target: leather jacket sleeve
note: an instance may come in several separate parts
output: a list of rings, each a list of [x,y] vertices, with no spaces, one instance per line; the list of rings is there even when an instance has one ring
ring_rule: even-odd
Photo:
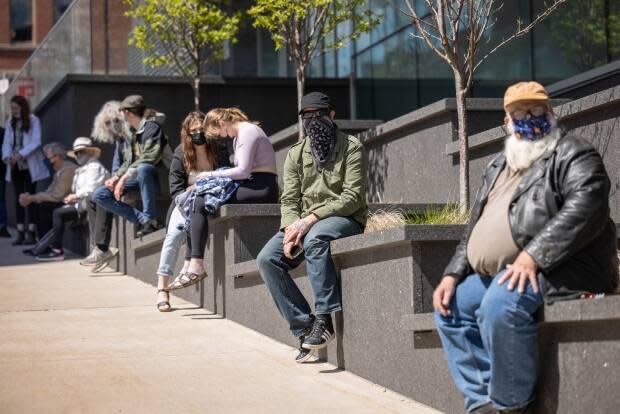
[[[565,145],[556,159],[555,180],[558,184],[558,192],[563,202],[559,210],[524,248],[532,257],[543,272],[547,272],[586,246],[604,230],[609,216],[609,200],[610,182],[602,160],[598,152],[588,144],[574,138],[570,145]]]

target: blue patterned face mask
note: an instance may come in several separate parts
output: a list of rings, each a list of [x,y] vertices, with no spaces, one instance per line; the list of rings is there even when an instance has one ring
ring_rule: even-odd
[[[518,120],[512,119],[513,127],[514,125],[515,136],[520,139],[525,139],[529,141],[535,141],[544,137],[551,131],[552,127],[548,119],[547,114],[543,114],[539,116],[535,116],[528,114],[524,119]]]

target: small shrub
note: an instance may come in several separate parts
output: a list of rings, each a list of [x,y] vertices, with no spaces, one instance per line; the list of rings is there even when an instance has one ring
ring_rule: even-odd
[[[396,209],[394,210],[378,210],[373,213],[369,213],[365,231],[367,233],[403,226],[406,222],[406,215],[401,211]]]
[[[442,207],[436,207],[430,208],[422,212],[408,212],[406,215],[406,224],[465,224],[469,222],[471,211],[464,213],[460,212],[458,204],[454,203],[450,203]]]

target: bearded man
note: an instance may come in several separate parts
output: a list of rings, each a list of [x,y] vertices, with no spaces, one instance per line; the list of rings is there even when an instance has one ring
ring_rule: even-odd
[[[546,298],[577,297],[585,293],[611,293],[618,285],[615,226],[609,216],[610,182],[599,153],[587,142],[558,128],[546,90],[537,82],[521,82],[507,89],[504,99],[507,127],[510,134],[505,143],[505,150],[488,165],[473,210],[469,226],[433,296],[437,325],[454,382],[464,396],[466,411],[476,413],[526,413],[533,398],[533,391],[537,379],[536,354],[537,322],[534,315]]]
[[[314,92],[302,97],[300,116],[302,117],[305,137],[290,149],[285,160],[283,180],[284,186],[281,198],[281,229],[265,246],[257,257],[260,272],[280,312],[288,323],[293,335],[299,338],[300,344],[296,362],[301,363],[308,361],[317,349],[326,347],[334,335],[331,313],[341,310],[341,296],[337,280],[336,269],[330,254],[330,241],[364,232],[367,215],[366,193],[367,185],[367,164],[365,151],[360,141],[339,131],[333,121],[335,114],[330,105],[330,98],[325,94]],[[314,313],[288,272],[300,265],[306,259],[307,274],[313,291]]]

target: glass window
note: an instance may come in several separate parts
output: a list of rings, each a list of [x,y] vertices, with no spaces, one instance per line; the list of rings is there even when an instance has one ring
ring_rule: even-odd
[[[605,11],[605,3],[615,3],[610,0],[581,0],[576,2],[568,2],[560,7],[554,14],[535,28],[533,35],[534,59],[534,77],[545,85],[577,74],[608,62]],[[544,8],[544,0],[534,0],[533,16],[539,14]]]
[[[610,59],[612,61],[620,59],[620,1],[607,0],[609,8],[609,13],[606,19],[607,23],[608,44]]]
[[[54,22],[58,21],[60,17],[64,14],[73,0],[54,0]]]
[[[526,35],[512,41],[494,53],[479,67],[474,76],[474,82],[471,95],[475,97],[502,97],[507,86],[522,80],[528,80],[532,78],[531,46],[531,35]],[[496,21],[487,30],[477,53],[478,59],[484,57],[487,53],[504,39],[511,35],[516,29],[518,19],[524,22],[528,22],[530,18],[529,2],[504,2],[503,7],[495,16]]]
[[[341,78],[349,76],[351,71],[351,62],[353,46],[353,42],[349,41],[345,46],[337,50],[337,77]],[[348,36],[351,32],[352,24],[350,21],[346,21],[339,24],[337,28],[337,32],[339,37]]]
[[[23,42],[32,41],[32,0],[11,0],[10,7],[11,42]]]

